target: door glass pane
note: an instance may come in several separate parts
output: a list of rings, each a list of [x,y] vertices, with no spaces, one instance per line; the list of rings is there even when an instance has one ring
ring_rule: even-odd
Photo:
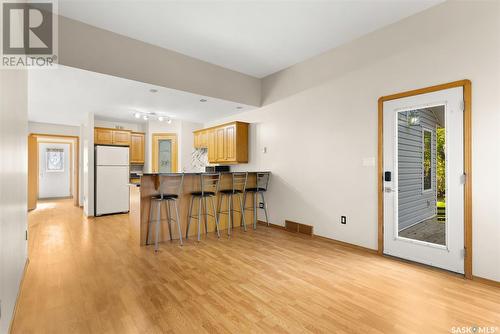
[[[64,172],[64,149],[56,148],[47,148],[46,151],[46,160],[47,162],[46,167],[46,171],[49,172]]]
[[[170,140],[159,140],[159,160],[158,158],[159,164],[159,172],[162,173],[170,173],[172,170],[171,151],[172,147],[171,142]]]
[[[423,133],[423,173],[423,190],[432,190],[432,174],[433,170],[432,155],[432,140],[433,134],[432,130],[429,130],[424,128]]]
[[[398,160],[397,193],[398,198],[397,213],[397,232],[399,237],[411,239],[442,245],[446,245],[446,185],[445,172],[446,168],[445,143],[445,106],[435,106],[416,110],[398,112],[397,148]]]

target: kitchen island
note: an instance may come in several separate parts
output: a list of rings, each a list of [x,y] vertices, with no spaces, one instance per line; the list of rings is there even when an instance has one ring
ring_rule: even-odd
[[[151,197],[159,193],[159,187],[161,179],[174,174],[151,174],[145,173],[141,178],[139,190],[140,196],[140,216],[134,219],[139,219],[140,245],[146,245],[148,222],[151,201]],[[179,214],[181,223],[181,230],[184,238],[185,237],[191,193],[200,190],[200,175],[203,173],[184,173],[183,189],[178,201]],[[170,240],[166,215],[166,211],[163,207],[161,212],[162,218],[159,242]],[[219,190],[228,189],[232,188],[232,172],[222,172],[219,186]],[[220,219],[221,237],[228,237],[226,232],[228,224],[227,214],[221,214]],[[256,174],[259,172],[248,172],[247,188],[256,187]],[[245,213],[246,224],[248,229],[252,229],[253,219],[253,211],[248,209]],[[190,238],[196,239],[197,231],[197,219],[192,219],[189,234]],[[235,229],[240,227],[241,216],[239,212],[234,212],[233,217],[233,225]],[[212,234],[215,230],[215,222],[213,217],[208,216],[208,232]],[[174,240],[179,238],[176,222],[172,222],[172,237]],[[253,196],[248,195],[244,206],[248,208],[253,206]],[[237,196],[234,196],[233,207],[239,211],[240,206]],[[212,209],[210,201],[207,201],[207,212],[212,215]],[[202,232],[202,238],[205,232],[204,221],[202,218],[201,230]],[[226,204],[226,200],[222,205],[222,210],[227,211]],[[131,211],[136,210],[138,205],[131,206]],[[193,212],[198,213],[196,203]],[[218,202],[216,198],[214,202],[216,207]],[[175,212],[171,215],[175,219]]]

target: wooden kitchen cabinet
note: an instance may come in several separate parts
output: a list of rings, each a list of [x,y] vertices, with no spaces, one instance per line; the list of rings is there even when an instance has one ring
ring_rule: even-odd
[[[116,145],[130,146],[131,140],[131,133],[130,131],[120,130],[114,130],[113,133],[113,144]]]
[[[194,132],[196,148],[205,147],[204,144],[208,149],[208,159],[210,163],[226,164],[247,163],[248,161],[248,123],[238,122],[233,122],[206,129],[200,130]]]
[[[126,146],[130,146],[131,136],[131,131],[127,130],[123,130],[107,128],[102,128],[96,127],[94,130],[94,144],[109,145]]]
[[[141,132],[132,132],[130,136],[130,163],[133,164],[144,164],[145,160],[145,134]]]
[[[208,158],[209,162],[215,161],[216,159],[216,144],[215,134],[216,134],[214,129],[212,129],[207,131],[207,135],[208,141],[207,139]]]
[[[194,147],[199,149],[204,148],[208,148],[208,131],[206,130],[199,130],[193,132],[194,136]]]
[[[215,139],[216,137],[214,151],[215,149],[215,161],[213,162],[218,162],[225,161],[225,131],[224,127],[220,127],[215,130]]]
[[[233,161],[237,161],[237,156],[236,158],[237,153],[236,144],[236,124],[232,124],[225,127],[224,128],[225,141],[224,142],[225,147],[224,148],[224,160],[232,162]]]
[[[203,148],[208,148],[208,130],[205,130],[201,132],[200,137],[200,146]]]
[[[194,148],[198,149],[203,148],[200,145],[201,131],[195,131],[193,132],[194,140]]]
[[[113,130],[111,129],[99,128],[95,128],[94,133],[94,140],[95,144],[113,145]]]

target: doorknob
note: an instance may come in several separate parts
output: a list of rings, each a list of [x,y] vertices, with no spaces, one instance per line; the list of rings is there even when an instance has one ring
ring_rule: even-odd
[[[384,191],[387,193],[390,193],[394,191],[392,188],[393,187],[384,187]]]

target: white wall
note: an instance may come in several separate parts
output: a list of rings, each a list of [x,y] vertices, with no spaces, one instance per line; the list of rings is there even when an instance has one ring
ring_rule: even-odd
[[[46,134],[57,135],[76,136],[80,135],[79,131],[79,127],[75,126],[64,125],[47,123],[33,122],[28,122],[28,127],[29,133]]]
[[[81,127],[81,135],[83,158],[82,175],[83,173],[83,211],[86,216],[94,216],[94,144],[94,113],[88,113],[86,122]]]
[[[232,120],[252,121],[250,133],[250,164],[232,167],[235,169],[273,171],[268,199],[271,219],[273,223],[282,225],[288,219],[312,225],[316,234],[370,248],[377,249],[377,166],[363,166],[363,158],[377,158],[377,101],[380,96],[462,79],[472,80],[473,147],[473,274],[500,282],[500,144],[500,30],[500,2],[447,2],[440,5],[266,78],[263,83],[265,106],[260,109],[210,123],[210,125]],[[340,215],[349,217],[346,225],[340,225]],[[267,154],[261,151],[267,146]]]
[[[70,190],[70,163],[71,165],[70,156],[70,144],[58,143],[59,144],[47,143],[39,143],[39,190],[38,197],[41,198],[68,197],[71,195]],[[47,171],[47,148],[55,148],[62,149],[64,153],[64,170],[60,172]]]
[[[200,170],[195,168],[192,164],[192,155],[194,151],[194,138],[193,131],[198,130],[203,128],[203,124],[184,121],[183,120],[181,124],[180,135],[180,150],[181,162],[180,166],[179,171],[188,172],[199,172]]]
[[[203,96],[209,96],[245,104],[256,106],[260,104],[261,81],[257,78],[234,71],[169,50],[106,30],[91,26],[81,22],[61,16],[58,19],[58,33],[59,64],[111,75],[151,84],[189,92]]]
[[[0,151],[2,155],[0,162],[0,296],[2,311],[0,322],[0,333],[7,333],[13,313],[27,256],[27,243],[25,239],[25,232],[27,228],[27,107],[27,72],[16,70],[0,70]]]
[[[99,127],[112,128],[122,127],[126,130],[130,130],[136,132],[144,132],[144,126],[142,124],[126,122],[113,121],[101,120],[96,118],[94,121],[95,127]]]

